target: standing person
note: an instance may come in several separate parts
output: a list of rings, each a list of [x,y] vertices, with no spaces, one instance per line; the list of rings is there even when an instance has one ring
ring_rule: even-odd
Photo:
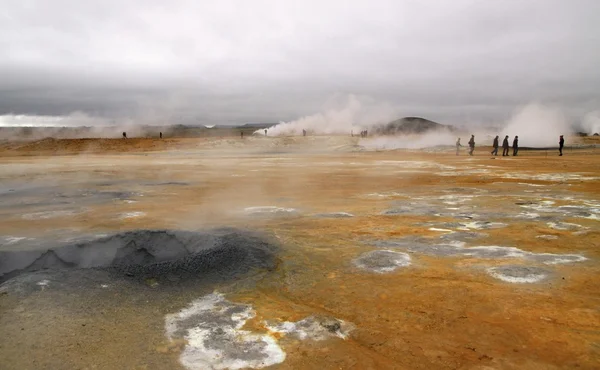
[[[515,136],[514,140],[513,141],[513,156],[517,156],[518,150],[518,136]]]
[[[304,138],[306,135],[306,130],[304,129],[302,131],[303,133]]]
[[[472,135],[468,143],[469,145],[469,155],[472,156],[475,148],[475,144],[474,135]]]
[[[459,154],[459,149],[462,145],[460,141],[461,140],[460,137],[459,137],[456,142],[456,153],[457,157]]]
[[[560,152],[559,156],[561,156],[563,155],[564,139],[563,135],[560,135],[559,144],[559,152]]]
[[[490,153],[495,156],[496,156],[498,152],[499,144],[499,137],[498,135],[494,138],[493,143],[493,151]]]
[[[127,137],[126,132],[123,132],[122,135],[125,140]]]
[[[241,138],[242,140],[244,136],[244,132],[242,131],[240,132],[241,136]]]
[[[267,129],[264,129],[264,133],[266,137],[267,135]]]
[[[159,137],[161,140],[163,136],[162,132],[159,132]]]
[[[508,156],[509,154],[509,137],[510,136],[506,135],[503,141],[503,152],[502,156]]]

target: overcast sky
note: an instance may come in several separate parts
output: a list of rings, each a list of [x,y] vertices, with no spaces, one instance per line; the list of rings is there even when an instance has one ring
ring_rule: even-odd
[[[0,9],[0,114],[65,115],[77,111],[100,117],[136,117],[143,120],[194,121],[205,123],[234,123],[288,120],[319,111],[332,95],[356,94],[393,107],[405,115],[418,115],[444,122],[503,120],[518,106],[536,101],[559,105],[573,117],[600,108],[600,0],[509,0],[495,1],[441,0],[343,1],[241,0],[237,1],[179,0],[3,0]]]

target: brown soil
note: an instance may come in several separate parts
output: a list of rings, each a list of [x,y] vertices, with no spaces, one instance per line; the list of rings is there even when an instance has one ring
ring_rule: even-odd
[[[507,228],[484,230],[490,236],[474,244],[512,246],[533,252],[585,254],[587,261],[549,267],[556,274],[547,282],[535,284],[512,284],[494,280],[484,270],[505,261],[413,255],[413,265],[389,274],[373,274],[355,269],[351,261],[360,254],[375,249],[367,242],[407,236],[434,236],[440,234],[418,224],[431,221],[450,222],[455,219],[413,215],[387,216],[381,214],[394,200],[455,193],[451,189],[482,189],[493,193],[480,208],[501,212],[516,202],[514,196],[528,196],[537,184],[548,190],[544,195],[568,194],[600,202],[600,149],[567,151],[564,157],[546,151],[524,152],[518,157],[492,158],[479,147],[475,157],[413,151],[255,154],[260,148],[325,147],[326,142],[311,138],[277,139],[250,139],[236,156],[219,156],[218,149],[226,145],[217,139],[48,140],[18,146],[4,145],[0,165],[8,166],[0,173],[2,180],[47,181],[49,177],[70,185],[91,180],[115,179],[131,181],[126,189],[135,192],[144,181],[187,182],[189,186],[164,185],[133,203],[113,202],[90,207],[84,214],[32,221],[21,217],[23,210],[1,210],[0,235],[42,235],[46,230],[76,229],[90,233],[141,228],[192,228],[225,225],[269,230],[277,235],[285,247],[280,268],[252,289],[231,290],[229,300],[251,303],[259,316],[249,326],[260,327],[260,318],[295,320],[314,314],[325,314],[351,322],[357,327],[348,340],[332,340],[325,342],[281,342],[288,358],[274,369],[600,369],[600,229],[598,220],[568,219],[589,229],[584,235],[550,228],[543,222],[524,220],[511,222]],[[24,303],[6,295],[0,296],[0,327],[5,334],[0,337],[0,356],[6,369],[47,368],[151,368],[176,367],[180,346],[169,344],[162,336],[162,316],[186,305],[181,301],[138,306],[117,292],[104,299],[119,306],[108,315],[68,313],[44,291],[28,300],[39,300],[39,310],[23,311]],[[349,211],[357,217],[345,219],[300,218],[260,220],[239,216],[244,207],[269,205],[297,208],[308,213]],[[597,179],[506,178],[497,173],[538,175],[549,174],[575,174]],[[425,167],[411,171],[381,161],[427,162],[452,169]],[[213,150],[210,158],[192,153],[178,153],[179,149]],[[119,218],[127,212],[144,212],[144,217]],[[334,139],[333,146],[354,144],[347,139]],[[538,239],[542,233],[559,236],[557,240]],[[90,154],[85,156],[47,156],[51,154]],[[167,158],[151,151],[169,151]],[[124,156],[121,152],[145,153]],[[488,172],[468,172],[485,168]]]

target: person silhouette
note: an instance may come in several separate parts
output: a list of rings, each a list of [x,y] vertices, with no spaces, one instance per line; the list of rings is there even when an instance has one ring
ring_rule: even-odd
[[[563,156],[564,139],[563,135],[560,135],[559,142],[559,156]]]
[[[496,156],[498,152],[499,144],[499,137],[497,134],[493,141],[493,149],[491,153],[492,155]]]

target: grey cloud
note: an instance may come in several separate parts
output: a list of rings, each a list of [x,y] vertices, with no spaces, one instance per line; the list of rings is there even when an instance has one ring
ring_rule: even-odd
[[[442,1],[319,1],[289,2],[263,0],[204,2],[180,0],[171,2],[134,0],[129,1],[5,0],[0,17],[0,114],[14,113],[59,115],[77,111],[109,117],[136,116],[146,119],[192,119],[228,122],[289,119],[315,112],[332,95],[342,93],[367,95],[396,107],[400,113],[425,115],[443,121],[482,121],[503,119],[518,106],[538,99],[563,106],[570,115],[581,115],[600,106],[600,74],[597,70],[600,59],[600,2],[592,0],[472,1],[468,0]]]

